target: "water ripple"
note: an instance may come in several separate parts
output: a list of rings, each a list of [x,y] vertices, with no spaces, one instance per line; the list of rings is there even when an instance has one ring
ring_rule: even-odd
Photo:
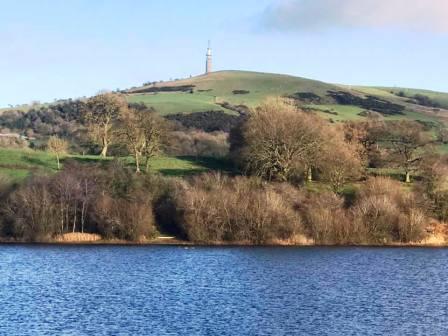
[[[0,246],[0,335],[448,335],[448,250],[442,249],[292,248],[210,248],[93,246],[89,247],[33,246]]]

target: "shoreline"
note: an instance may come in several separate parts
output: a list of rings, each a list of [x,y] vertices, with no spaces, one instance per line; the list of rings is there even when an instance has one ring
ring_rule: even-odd
[[[55,240],[31,242],[8,240],[0,240],[0,246],[14,245],[21,246],[53,246],[92,247],[110,246],[125,247],[148,247],[152,246],[169,247],[202,248],[379,248],[420,248],[443,249],[448,248],[448,242],[443,244],[419,243],[400,243],[378,244],[347,244],[343,245],[339,244],[261,244],[239,243],[235,242],[231,243],[195,243],[183,240],[176,239],[169,241],[155,239],[157,240],[143,241],[139,242],[116,240],[82,241],[61,241]]]
[[[133,246],[137,247],[152,246],[172,246],[189,248],[214,247],[212,248],[227,247],[234,247],[255,248],[259,247],[298,248],[311,248],[315,247],[326,248],[425,248],[448,248],[448,240],[446,234],[438,233],[433,233],[423,240],[418,242],[402,243],[396,242],[379,244],[318,244],[313,240],[300,235],[291,240],[279,240],[275,239],[263,244],[254,244],[247,240],[230,242],[220,241],[205,243],[196,243],[173,236],[161,235],[152,239],[147,239],[143,237],[139,240],[135,241],[122,240],[118,239],[106,239],[97,234],[74,232],[76,233],[68,233],[54,237],[47,237],[40,240],[34,241],[19,240],[11,238],[10,239],[0,238],[0,245],[30,245],[63,246]]]

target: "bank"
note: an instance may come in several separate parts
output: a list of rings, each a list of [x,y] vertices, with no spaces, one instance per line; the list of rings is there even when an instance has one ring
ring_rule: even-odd
[[[448,234],[443,227],[443,231],[439,230],[430,234],[423,241],[405,243],[395,242],[391,243],[389,242],[374,244],[319,244],[304,236],[300,235],[292,239],[286,240],[273,240],[264,244],[255,244],[248,241],[231,242],[221,241],[202,243],[193,242],[172,236],[161,236],[151,239],[142,239],[135,241],[130,241],[115,239],[105,239],[98,234],[82,233],[69,233],[55,237],[32,242],[14,239],[10,239],[0,238],[0,244],[30,244],[63,245],[96,246],[106,245],[123,246],[174,246],[197,247],[255,247],[259,246],[274,247],[320,247],[324,246],[333,247],[392,247],[439,248],[448,248]]]

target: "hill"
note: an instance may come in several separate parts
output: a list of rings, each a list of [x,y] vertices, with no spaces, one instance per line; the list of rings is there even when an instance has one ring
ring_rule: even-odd
[[[354,120],[362,120],[366,115],[366,111],[376,111],[391,119],[407,119],[418,120],[428,124],[448,123],[448,93],[417,89],[381,87],[350,86],[325,83],[320,81],[286,75],[244,71],[219,71],[206,75],[202,75],[186,79],[166,82],[157,82],[123,91],[127,96],[128,101],[132,103],[141,103],[154,108],[162,115],[185,114],[200,112],[211,112],[221,111],[229,115],[237,115],[241,107],[253,108],[258,105],[269,96],[280,96],[294,98],[301,107],[316,110],[321,116],[335,121]],[[20,110],[26,112],[32,107],[24,105],[19,107],[0,109],[0,115],[6,110]],[[40,104],[34,107],[50,106],[48,104]]]
[[[230,114],[235,114],[235,107],[241,105],[248,107],[255,107],[268,96],[285,96],[296,100],[303,107],[317,110],[322,116],[338,121],[363,119],[366,115],[365,111],[376,111],[392,119],[411,119],[434,124],[448,121],[448,93],[444,93],[422,90],[379,87],[351,87],[286,75],[241,71],[220,71],[209,74],[170,82],[159,82],[125,91],[130,102],[143,103],[156,109],[163,115],[182,113],[213,111],[223,111]],[[414,95],[420,95],[426,97],[425,101],[414,100]]]

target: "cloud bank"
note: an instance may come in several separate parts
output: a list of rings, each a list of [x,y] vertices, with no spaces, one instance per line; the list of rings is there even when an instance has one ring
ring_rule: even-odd
[[[278,0],[266,10],[263,16],[263,26],[270,29],[279,30],[319,30],[333,28],[392,28],[413,31],[448,33],[448,0]]]

